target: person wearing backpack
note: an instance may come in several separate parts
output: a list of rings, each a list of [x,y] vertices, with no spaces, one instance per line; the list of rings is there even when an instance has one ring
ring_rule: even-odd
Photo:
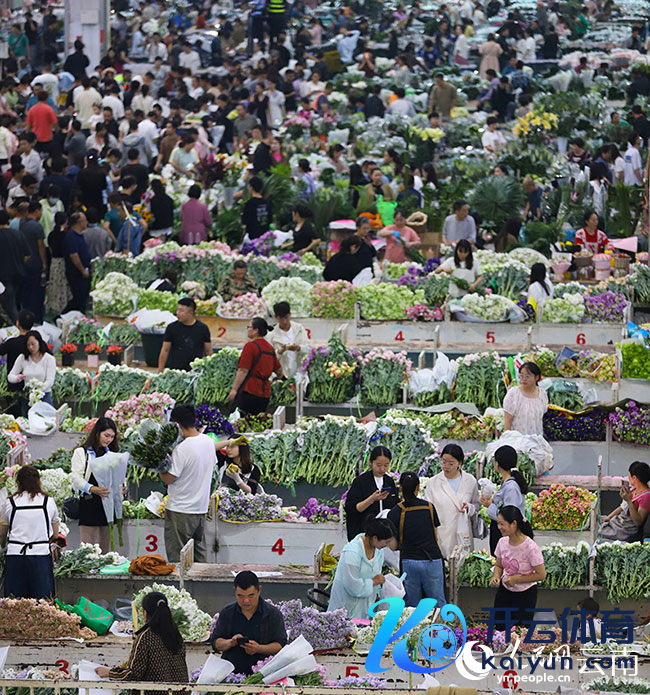
[[[407,574],[404,583],[406,594],[404,599],[406,607],[416,607],[422,598],[433,598],[437,600],[437,608],[446,605],[445,592],[445,578],[442,554],[438,545],[436,528],[440,526],[438,515],[433,504],[418,497],[420,487],[418,474],[408,471],[401,474],[399,483],[403,500],[388,513],[387,519],[396,527],[401,559],[401,570]]]
[[[7,545],[5,565],[4,597],[41,599],[55,597],[55,588],[50,544],[58,536],[60,519],[55,501],[42,492],[39,471],[32,466],[27,465],[20,468],[16,476],[18,492],[6,499],[0,513],[0,543]]]

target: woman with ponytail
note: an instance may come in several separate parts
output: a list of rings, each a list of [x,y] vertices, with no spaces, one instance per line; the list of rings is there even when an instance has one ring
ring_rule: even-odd
[[[173,619],[166,597],[162,593],[153,591],[144,596],[142,603],[145,625],[136,632],[135,639],[128,662],[124,667],[116,667],[112,669],[103,666],[97,667],[96,672],[102,678],[108,677],[112,680],[169,683],[185,683],[189,681],[184,641]],[[167,691],[151,691],[151,695],[163,695]]]
[[[441,525],[434,505],[418,497],[420,488],[418,475],[414,472],[403,472],[400,478],[400,488],[403,500],[388,513],[388,519],[397,529],[401,561],[401,570],[407,574],[404,582],[406,606],[415,607],[422,598],[435,598],[439,608],[446,604],[444,565],[441,552],[437,541],[436,527]]]
[[[494,604],[495,609],[511,607],[516,609],[511,615],[512,625],[523,625],[532,620],[535,611],[537,599],[537,583],[543,581],[546,575],[542,553],[539,547],[533,540],[533,533],[529,522],[525,520],[520,510],[514,506],[505,506],[499,511],[497,524],[502,536],[496,547],[496,562],[490,585],[498,588]],[[496,621],[495,629],[501,630],[505,629],[503,624]],[[496,617],[503,620],[503,615],[499,613]]]
[[[499,510],[506,506],[516,506],[523,516],[525,512],[525,496],[528,491],[528,486],[522,474],[516,469],[517,461],[517,452],[513,447],[506,445],[495,450],[494,465],[503,482],[492,498],[482,495],[479,500],[482,506],[487,507],[487,513],[491,520],[490,529],[490,552],[494,555],[498,541],[501,537],[497,522]]]

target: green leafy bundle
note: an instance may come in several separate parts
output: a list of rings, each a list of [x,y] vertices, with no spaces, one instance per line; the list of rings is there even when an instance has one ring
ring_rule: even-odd
[[[477,551],[470,554],[465,560],[459,569],[458,584],[468,584],[472,587],[488,587],[493,573],[494,560],[487,551]]]
[[[153,470],[157,470],[161,468],[170,455],[173,447],[178,437],[178,428],[176,424],[169,423],[160,426],[159,429],[153,428],[148,431],[139,441],[135,443],[131,451],[131,463]]]
[[[199,374],[195,386],[195,398],[197,403],[217,406],[228,402],[228,395],[233,385],[238,364],[239,352],[236,348],[224,348],[210,356],[196,359],[190,365],[193,371]]]

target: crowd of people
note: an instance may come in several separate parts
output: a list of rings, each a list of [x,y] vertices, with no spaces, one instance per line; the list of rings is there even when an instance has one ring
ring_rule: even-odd
[[[342,66],[355,65],[369,78],[377,74],[372,31],[386,32],[393,85],[387,97],[377,85],[361,95],[350,90],[344,109],[369,119],[414,118],[418,110],[406,94],[413,80],[434,77],[424,112],[431,128],[445,132],[459,93],[440,70],[452,66],[471,71],[473,59],[484,84],[474,107],[488,113],[481,141],[486,159],[506,150],[506,124],[532,111],[531,64],[558,59],[564,40],[586,36],[593,21],[609,17],[613,3],[588,0],[576,15],[556,3],[537,2],[533,12],[511,11],[498,0],[441,4],[433,11],[419,45],[402,40],[404,31],[422,22],[424,12],[418,1],[389,10],[373,3],[367,18],[354,3],[344,4],[328,24],[321,21],[315,1],[256,0],[235,17],[208,3],[173,13],[157,32],[144,27],[165,12],[157,2],[127,3],[115,0],[109,50],[92,66],[80,39],[63,58],[58,47],[62,26],[51,6],[31,7],[13,18],[0,91],[0,240],[6,253],[0,260],[1,304],[7,322],[17,326],[19,335],[0,344],[0,354],[7,357],[8,389],[18,391],[32,378],[44,383],[42,400],[50,404],[57,363],[35,326],[72,310],[87,312],[93,260],[113,251],[139,255],[147,241],[178,238],[181,244],[196,244],[221,235],[213,220],[224,208],[222,201],[211,209],[202,199],[209,157],[237,154],[247,165],[234,197],[242,202],[238,246],[252,243],[272,229],[274,200],[264,189],[271,169],[288,163],[288,140],[277,133],[287,114],[326,116],[331,109],[333,67],[324,48],[333,46]],[[441,453],[442,471],[422,485],[415,471],[390,476],[391,450],[379,445],[370,452],[369,469],[354,479],[345,502],[347,536],[332,587],[329,609],[346,608],[349,618],[365,618],[386,579],[382,568],[399,549],[407,606],[415,606],[423,596],[445,603],[445,562],[455,549],[460,519],[466,519],[473,539],[487,538],[496,562],[491,585],[497,588],[495,606],[516,606],[515,622],[528,620],[537,600],[537,585],[546,577],[543,559],[525,514],[526,481],[517,468],[517,453],[510,445],[496,449],[494,467],[502,482],[495,494],[479,494],[477,479],[462,468],[466,453],[451,443]],[[422,207],[427,189],[441,189],[434,161],[406,161],[390,146],[379,161],[354,158],[354,147],[337,144],[327,147],[328,169],[348,179],[352,209],[378,201],[395,203],[390,224],[373,224],[373,215],[359,214],[352,232],[324,264],[323,279],[355,281],[373,271],[377,258],[400,264],[422,239],[408,223],[408,210]],[[169,416],[183,435],[161,480],[167,487],[165,544],[168,561],[178,563],[182,547],[193,538],[195,561],[206,561],[205,521],[214,476],[229,489],[258,494],[264,482],[243,435],[216,442],[198,430],[193,406],[177,405]],[[650,95],[648,74],[636,69],[627,90],[628,105],[611,109],[609,142],[589,153],[581,136],[570,139],[567,161],[578,166],[590,187],[590,205],[574,240],[594,255],[611,247],[601,224],[610,186],[643,184],[648,174],[641,150],[649,145],[650,125],[638,100]],[[41,490],[38,471],[27,465],[17,475],[18,492],[0,510],[0,538],[8,538],[5,595],[43,597],[55,593],[48,544],[58,535],[59,511]],[[306,329],[291,317],[291,305],[285,301],[273,305],[274,328],[262,317],[252,318],[228,400],[245,415],[267,412],[271,376],[295,376],[311,346]],[[474,252],[491,244],[500,252],[519,244],[522,224],[541,218],[545,190],[529,175],[518,180],[525,201],[494,239],[482,236],[480,216],[461,198],[445,211],[441,241],[452,250],[434,272],[451,276],[450,294],[455,300],[479,286],[484,275]],[[209,640],[242,674],[287,644],[281,613],[261,598],[258,577],[245,570],[235,578],[235,602],[222,610]],[[119,680],[187,682],[184,646],[164,595],[152,591],[143,602],[145,622],[126,667],[98,667],[98,675]],[[119,450],[118,428],[112,419],[101,416],[72,457],[72,486],[78,496],[81,540],[109,548],[108,524],[102,500],[116,493],[98,484],[96,459]],[[157,370],[189,370],[192,360],[212,354],[212,338],[191,297],[182,297],[164,334]],[[637,539],[650,511],[650,466],[635,461],[619,494],[623,503],[603,520],[603,537],[619,540]],[[539,436],[548,401],[538,365],[527,361],[519,370],[519,383],[504,396],[505,429]],[[321,240],[314,222],[314,195],[323,183],[314,179],[309,160],[301,157],[293,174],[298,194],[285,225],[292,230],[282,247],[295,254],[319,253]],[[261,291],[240,258],[217,288],[223,301]],[[538,306],[554,294],[544,264],[532,265],[528,295]],[[160,175],[167,166],[173,177],[191,179],[186,201],[177,209]],[[470,38],[501,12],[503,21],[471,55]],[[645,26],[633,26],[628,48],[645,53],[650,47]],[[608,77],[610,67],[603,63],[591,77],[586,56],[574,69],[579,78]],[[149,288],[176,292],[179,279],[170,270]],[[209,49],[191,32],[216,27]],[[505,165],[494,165],[493,176],[509,175]],[[478,513],[486,509],[489,529]]]

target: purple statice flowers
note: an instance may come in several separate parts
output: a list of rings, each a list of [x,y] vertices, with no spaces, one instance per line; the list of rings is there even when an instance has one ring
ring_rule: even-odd
[[[584,321],[590,323],[623,323],[627,301],[624,295],[615,293],[610,291],[597,295],[584,297],[585,311]]]
[[[321,503],[313,497],[308,499],[307,503],[300,509],[300,515],[305,518],[310,522],[314,523],[335,522],[339,522],[339,509],[325,503]]]
[[[614,411],[609,414],[608,418],[612,428],[612,434],[614,438],[619,441],[630,442],[643,445],[650,445],[650,406],[637,403],[631,399],[622,407],[617,407]]]
[[[269,231],[257,238],[243,244],[240,251],[242,255],[252,254],[255,256],[269,256],[274,247],[275,235],[273,231]]]
[[[209,405],[201,405],[196,408],[196,417],[197,427],[201,428],[205,426],[205,433],[213,433],[219,435],[223,434],[229,436],[235,433],[233,426],[221,413],[217,408]]]
[[[343,608],[333,611],[321,612],[312,607],[304,607],[299,598],[274,604],[282,614],[289,642],[303,635],[315,650],[338,648],[348,646],[348,637],[354,633],[354,627],[347,617],[347,613]]]

